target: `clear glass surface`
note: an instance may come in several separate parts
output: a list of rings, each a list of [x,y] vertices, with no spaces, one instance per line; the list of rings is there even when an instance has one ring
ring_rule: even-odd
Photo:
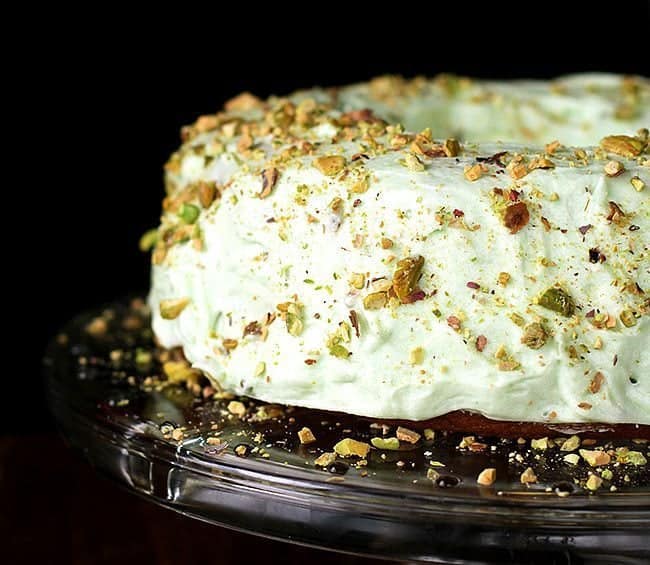
[[[73,320],[51,344],[45,359],[47,388],[51,406],[62,433],[97,469],[143,497],[184,514],[213,523],[291,542],[384,558],[441,562],[495,563],[509,561],[570,563],[573,556],[592,562],[646,562],[650,554],[650,482],[648,466],[617,468],[611,482],[617,489],[602,488],[594,495],[572,481],[577,472],[558,460],[565,455],[556,449],[541,455],[514,440],[475,438],[487,448],[474,452],[457,448],[463,436],[437,431],[435,439],[401,446],[399,451],[371,450],[365,466],[346,459],[324,469],[314,465],[315,458],[343,437],[351,436],[366,441],[382,432],[371,420],[332,413],[270,407],[242,398],[249,410],[243,420],[228,411],[229,398],[203,398],[204,385],[193,392],[184,385],[170,385],[150,377],[160,373],[159,351],[154,345],[145,312],[122,300],[101,311],[86,313]],[[498,480],[490,487],[477,486],[476,477],[486,467],[496,468]],[[315,444],[301,445],[296,432],[307,424],[317,437]],[[537,484],[522,486],[519,475],[529,465],[538,476]],[[182,436],[170,437],[173,428],[183,428]],[[99,314],[105,324],[94,322]]]

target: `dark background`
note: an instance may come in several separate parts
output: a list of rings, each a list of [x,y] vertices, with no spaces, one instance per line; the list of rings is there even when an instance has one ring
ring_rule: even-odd
[[[6,78],[5,89],[17,99],[6,107],[5,139],[18,149],[16,158],[4,152],[3,162],[18,178],[3,183],[4,236],[11,243],[3,256],[4,306],[3,382],[0,397],[0,532],[18,540],[12,562],[69,562],[121,562],[155,556],[158,562],[172,563],[176,546],[153,541],[179,532],[205,544],[226,534],[218,530],[184,520],[111,489],[57,443],[40,386],[41,360],[46,343],[73,314],[135,291],[147,292],[149,260],[136,249],[140,234],[157,224],[162,194],[162,164],[179,143],[179,129],[199,115],[217,111],[225,100],[245,89],[263,97],[317,84],[327,86],[363,80],[384,73],[436,75],[440,71],[493,78],[546,77],[581,71],[607,71],[649,75],[650,2],[641,1],[604,4],[582,1],[554,3],[459,3],[391,3],[382,10],[371,3],[337,6],[332,4],[212,6],[217,14],[184,5],[156,9],[156,17],[98,8],[94,13],[39,10],[25,19],[21,41],[12,42],[5,54],[16,77]],[[322,555],[294,551],[286,562],[321,561]],[[286,546],[256,543],[272,556],[287,552]],[[150,520],[148,538],[141,544],[134,531]],[[226,537],[219,543],[249,545],[249,537]],[[60,561],[47,551],[48,543],[65,548]],[[231,550],[225,561],[240,559],[240,554]],[[24,53],[24,44],[36,47],[34,55]],[[114,536],[124,545],[111,545]]]

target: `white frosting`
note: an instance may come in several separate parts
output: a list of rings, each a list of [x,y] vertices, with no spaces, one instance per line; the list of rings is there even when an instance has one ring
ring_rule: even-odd
[[[196,136],[180,153],[178,171],[168,174],[177,191],[201,179],[230,184],[198,220],[205,247],[199,251],[189,242],[170,246],[163,261],[153,267],[151,298],[154,332],[164,347],[182,346],[188,360],[228,390],[269,401],[385,418],[427,419],[463,408],[500,420],[650,424],[649,315],[640,315],[629,328],[618,319],[622,311],[643,312],[645,296],[623,291],[623,285],[633,282],[646,291],[650,287],[649,234],[650,224],[649,187],[637,192],[629,181],[635,175],[650,185],[650,169],[634,160],[611,156],[625,164],[625,172],[611,179],[590,148],[586,165],[577,161],[572,150],[563,149],[553,156],[554,170],[534,170],[517,182],[493,163],[477,182],[466,180],[463,167],[500,151],[528,154],[522,146],[495,144],[468,145],[460,157],[421,158],[426,170],[417,172],[404,166],[405,151],[389,151],[355,163],[349,175],[327,177],[312,164],[318,155],[344,155],[350,165],[352,155],[360,151],[359,142],[329,143],[337,128],[325,123],[302,132],[317,148],[315,154],[291,159],[284,166],[269,198],[260,199],[261,171],[268,159],[287,146],[272,147],[270,136],[254,140],[263,155],[240,158],[233,138],[224,152],[206,160],[219,134],[212,132]],[[597,141],[599,135],[612,132],[611,103],[601,96],[575,96],[593,77],[566,78],[567,92],[556,98],[543,83],[486,83],[471,87],[498,93],[501,102],[452,107],[448,125],[440,124],[443,137],[457,125],[466,136],[491,138],[519,131],[519,120],[502,119],[514,99],[527,101],[527,124],[546,140]],[[418,255],[425,258],[419,285],[427,297],[411,304],[394,304],[378,310],[365,310],[362,300],[373,288],[355,289],[349,282],[354,272],[391,281],[398,259]],[[517,188],[530,213],[530,223],[514,235],[507,229],[493,207],[492,188]],[[292,336],[280,317],[268,326],[267,338],[242,334],[249,322],[261,321],[286,301],[302,304],[302,331]],[[553,284],[560,284],[575,300],[576,314],[569,318],[535,304],[537,297]],[[343,321],[349,323],[351,309],[357,313],[360,333],[341,343],[351,354],[345,359],[330,354],[327,341]],[[542,348],[533,350],[520,341],[524,330],[511,319],[515,313],[527,324],[541,320],[550,335]],[[433,95],[406,108],[403,120],[415,128],[427,120],[438,136],[436,114],[422,111],[409,123],[409,109],[429,106]],[[175,320],[160,317],[160,301],[187,297],[190,302]],[[370,106],[361,85],[340,94],[341,108]],[[569,125],[552,123],[529,108],[552,108],[557,114],[579,109],[579,115],[566,115]],[[617,325],[612,329],[597,328],[585,314],[591,310],[611,314]],[[369,174],[369,190],[350,194],[351,176]],[[502,349],[520,365],[513,370],[501,370],[495,354]],[[622,226],[607,220],[611,200],[627,214]],[[334,197],[342,198],[343,213],[337,216],[329,208]],[[601,264],[588,261],[592,247],[607,257]],[[596,393],[589,387],[598,371],[605,377]],[[163,217],[163,229],[180,220],[170,212]],[[502,271],[512,276],[507,286],[496,283]],[[483,352],[474,344],[478,335],[488,338]],[[449,326],[450,315],[462,321],[460,331]],[[225,350],[224,340],[238,340],[235,349]],[[390,238],[394,246],[384,250],[381,238]],[[621,80],[599,76],[604,85]],[[574,127],[583,120],[589,124],[583,131]],[[465,214],[454,221],[454,209]],[[592,225],[584,235],[578,227]],[[459,222],[476,229],[459,229]]]
[[[415,81],[411,86],[394,77],[381,77],[370,82],[346,87],[338,92],[336,102],[345,111],[370,107],[381,117],[393,123],[402,123],[407,130],[418,131],[425,127],[431,127],[436,137],[454,136],[475,141],[506,141],[526,143],[545,143],[557,138],[567,145],[594,145],[604,136],[614,133],[634,134],[638,128],[650,126],[650,81],[636,77],[636,87],[624,88],[620,75],[593,73],[562,77],[552,82],[535,80],[501,81],[468,81],[452,77],[446,80]],[[312,90],[300,94],[319,97],[323,95],[322,91]],[[624,115],[632,107],[632,119],[618,119],[616,115]],[[401,96],[386,94],[386,90],[405,93]]]

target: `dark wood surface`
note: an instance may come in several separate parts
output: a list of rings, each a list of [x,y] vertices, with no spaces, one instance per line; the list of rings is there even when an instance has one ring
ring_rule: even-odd
[[[29,435],[0,437],[0,520],[1,562],[7,564],[35,563],[96,564],[157,564],[166,565],[200,563],[205,564],[253,563],[370,565],[376,561],[320,551],[268,540],[210,525],[185,517],[136,497],[96,473],[87,463],[74,453],[54,434]]]

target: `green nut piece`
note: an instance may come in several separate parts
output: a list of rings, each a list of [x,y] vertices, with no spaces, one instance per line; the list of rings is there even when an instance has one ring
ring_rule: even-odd
[[[152,249],[156,244],[158,240],[158,229],[150,229],[144,233],[141,237],[139,241],[139,248],[141,252],[146,252]]]
[[[566,317],[569,317],[573,315],[575,311],[575,305],[573,299],[567,292],[560,288],[555,287],[551,287],[544,292],[539,299],[538,304],[543,307],[561,314]]]
[[[398,450],[400,446],[399,441],[396,437],[385,438],[375,437],[371,439],[371,443],[375,448],[383,450]]]
[[[199,216],[200,212],[199,208],[193,204],[183,203],[180,208],[178,214],[184,223],[189,224],[194,224],[197,220]]]

